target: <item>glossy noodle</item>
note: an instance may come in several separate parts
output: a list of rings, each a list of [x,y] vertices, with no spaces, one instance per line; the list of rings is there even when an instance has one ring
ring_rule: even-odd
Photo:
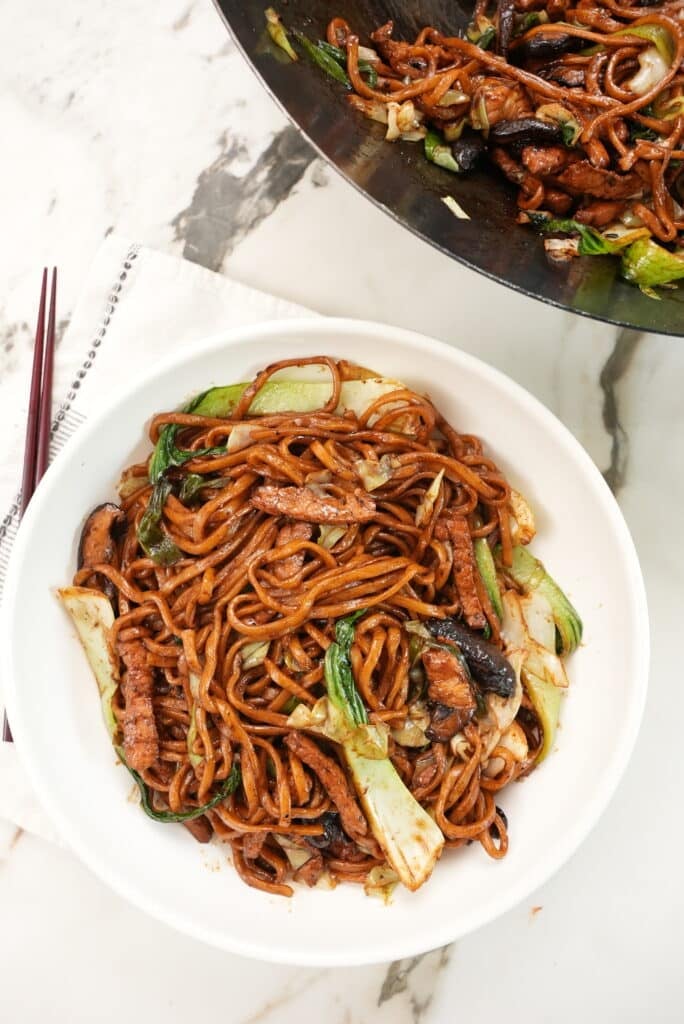
[[[532,512],[476,438],[449,425],[429,399],[396,382],[328,357],[282,361],[260,372],[250,384],[210,390],[179,412],[157,413],[150,425],[154,457],[123,472],[120,504],[100,506],[87,518],[74,585],[61,591],[94,667],[93,644],[105,643],[110,661],[97,677],[113,742],[142,791],[144,810],[161,821],[182,821],[201,842],[214,837],[229,844],[235,868],[246,883],[271,893],[291,895],[292,883],[355,882],[380,890],[400,879],[411,889],[425,881],[442,850],[477,842],[491,858],[503,858],[510,842],[501,791],[530,772],[553,743],[561,690],[567,685],[562,659],[580,642],[581,622],[564,594],[526,547],[535,533]],[[100,609],[101,633],[94,637],[74,615],[77,606]]]

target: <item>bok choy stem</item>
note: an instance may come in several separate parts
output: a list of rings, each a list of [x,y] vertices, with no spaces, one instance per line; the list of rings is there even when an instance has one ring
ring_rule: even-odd
[[[342,740],[342,746],[352,778],[374,836],[405,886],[414,891],[428,878],[444,844],[444,838],[438,826],[407,789],[387,756],[365,756],[356,733],[369,732],[368,716],[352,675],[350,652],[354,637],[354,623],[365,612],[361,611],[337,621],[335,642],[327,649],[324,666],[326,686],[330,703],[345,716],[348,723],[356,727]],[[368,750],[367,742],[363,749]]]

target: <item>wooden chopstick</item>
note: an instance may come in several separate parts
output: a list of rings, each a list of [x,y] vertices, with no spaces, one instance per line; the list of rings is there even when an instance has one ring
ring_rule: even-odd
[[[24,455],[21,494],[20,515],[24,513],[33,494],[48,465],[51,421],[52,391],[56,318],[57,269],[53,267],[47,330],[45,332],[45,313],[48,271],[46,267],[43,272],[40,300],[35,340]],[[2,740],[6,742],[13,742],[6,713],[3,718]]]
[[[53,371],[56,321],[56,299],[57,269],[53,267],[46,345],[44,355],[42,375],[40,407],[37,435],[37,450],[34,483],[34,490],[48,468],[52,410]]]
[[[21,514],[23,515],[35,487],[35,465],[37,450],[38,435],[37,430],[40,411],[43,357],[44,351],[45,313],[47,286],[47,267],[43,272],[38,319],[36,330],[27,422],[25,439],[23,473],[21,491]]]

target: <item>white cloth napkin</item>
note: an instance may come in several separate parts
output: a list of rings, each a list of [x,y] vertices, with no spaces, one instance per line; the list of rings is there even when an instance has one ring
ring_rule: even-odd
[[[281,318],[314,314],[302,307],[248,287],[189,262],[150,249],[117,236],[110,236],[100,249],[56,355],[54,397],[58,404],[50,453],[54,459],[80,425],[106,399],[125,385],[125,367],[135,366],[136,375],[143,374],[161,358],[227,328]],[[60,840],[34,795],[12,744],[0,744],[0,848],[11,824],[56,842]],[[0,513],[8,511],[0,525],[0,601],[8,561],[18,524],[17,492],[21,475],[25,410],[16,387],[8,397],[17,407],[5,414],[9,445],[0,470]]]

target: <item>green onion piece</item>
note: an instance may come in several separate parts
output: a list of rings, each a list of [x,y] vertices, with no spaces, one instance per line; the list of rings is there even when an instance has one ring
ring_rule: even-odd
[[[513,34],[515,38],[522,35],[530,29],[538,25],[548,23],[549,20],[548,15],[545,11],[540,12],[536,11],[532,11],[522,15],[515,15],[515,29]]]
[[[475,22],[468,26],[466,33],[468,40],[476,45],[483,50],[487,50],[496,38],[496,27],[488,18],[480,16]]]
[[[425,137],[424,144],[425,155],[428,160],[433,163],[455,173],[461,173],[460,166],[454,157],[450,146],[444,143],[440,134],[433,129],[429,129]]]
[[[290,715],[301,702],[300,699],[293,695],[288,698],[282,708],[282,714]]]
[[[470,217],[453,196],[448,195],[443,197],[442,196],[442,201],[445,205],[456,218],[460,220],[470,220]]]
[[[272,7],[265,10],[266,26],[269,35],[274,43],[288,55],[292,61],[297,61],[298,57],[291,45],[289,41],[287,31],[283,25],[279,16]]]
[[[156,564],[165,566],[173,564],[182,557],[182,552],[165,532],[161,524],[164,505],[172,487],[171,483],[166,477],[162,477],[155,484],[145,512],[140,521],[137,531],[137,538],[144,551]]]
[[[330,56],[344,69],[346,69],[347,63],[347,55],[345,50],[320,39],[318,43],[318,48]],[[375,67],[370,62],[363,60],[358,61],[359,72],[363,75],[367,75],[368,85],[372,88],[377,87],[377,73]]]
[[[241,772],[239,767],[234,763],[228,776],[212,799],[203,805],[186,812],[175,813],[170,811],[157,811],[152,808],[146,785],[140,775],[126,763],[122,747],[116,747],[117,752],[120,758],[134,779],[140,791],[141,797],[141,805],[146,814],[155,821],[163,823],[175,823],[189,821],[199,817],[226,799],[235,792],[241,780]]]
[[[337,60],[324,50],[315,44],[302,33],[293,29],[293,34],[298,43],[300,44],[311,61],[319,66],[324,72],[337,81],[344,85],[347,89],[351,89],[351,83],[345,70],[339,64]]]

